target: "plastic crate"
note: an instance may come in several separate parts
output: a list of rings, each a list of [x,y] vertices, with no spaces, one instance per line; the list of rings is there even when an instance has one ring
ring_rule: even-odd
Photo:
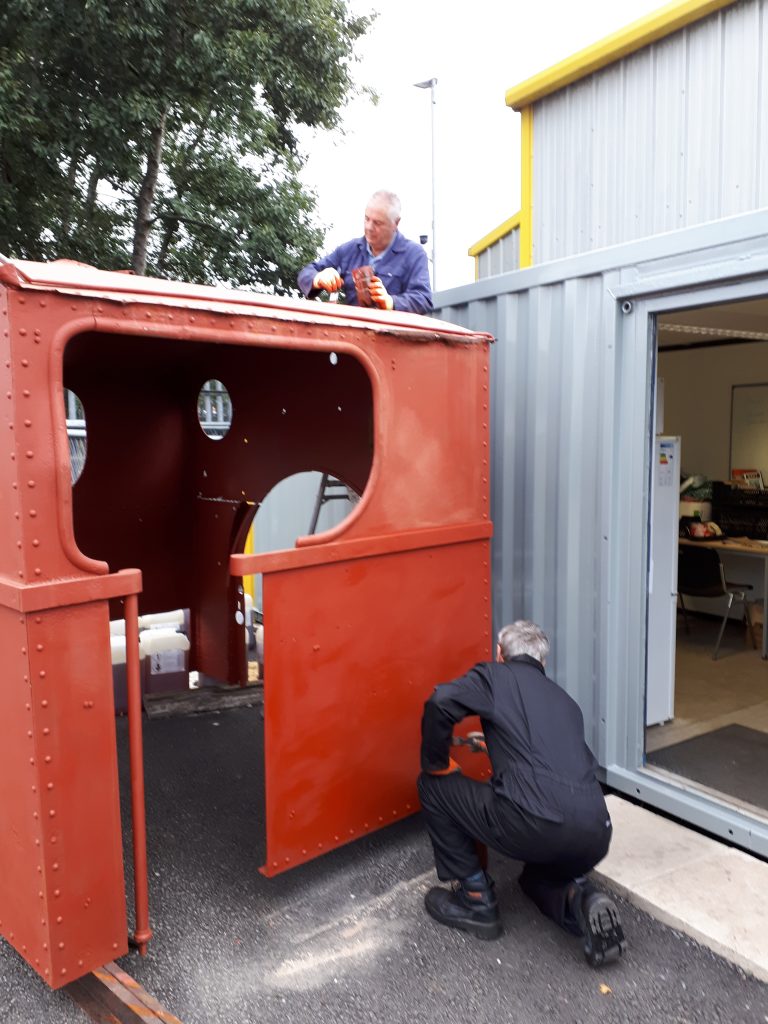
[[[712,518],[728,536],[745,536],[757,539],[768,539],[768,491],[733,488],[728,484],[716,482],[713,487]]]

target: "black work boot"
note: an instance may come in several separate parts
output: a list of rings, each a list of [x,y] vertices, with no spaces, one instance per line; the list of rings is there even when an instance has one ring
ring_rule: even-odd
[[[573,896],[568,903],[584,937],[584,951],[585,957],[590,966],[596,967],[618,960],[626,950],[626,941],[616,905],[608,895],[596,889],[588,882],[577,883]]]
[[[442,924],[465,931],[481,939],[489,940],[497,938],[503,933],[493,881],[486,874],[484,884],[467,886],[466,882],[455,882],[450,890],[440,887],[434,887],[425,895],[425,908],[432,918]]]

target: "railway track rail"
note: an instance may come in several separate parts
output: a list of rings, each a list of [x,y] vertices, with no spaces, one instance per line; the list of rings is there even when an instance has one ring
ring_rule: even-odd
[[[166,1009],[137,982],[113,962],[111,962],[65,987],[66,992],[94,1024],[164,1024],[183,1024],[180,1020]]]

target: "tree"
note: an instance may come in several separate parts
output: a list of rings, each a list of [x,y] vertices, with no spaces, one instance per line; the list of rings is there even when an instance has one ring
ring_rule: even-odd
[[[298,267],[315,256],[323,238],[311,223],[315,200],[297,178],[302,162],[296,135],[299,125],[328,130],[337,127],[352,84],[350,69],[355,41],[367,30],[372,19],[350,17],[342,0],[131,0],[7,0],[0,12],[0,252],[28,259],[74,258],[106,268],[129,267],[134,271],[190,280],[245,285],[260,283],[281,292],[293,288]]]

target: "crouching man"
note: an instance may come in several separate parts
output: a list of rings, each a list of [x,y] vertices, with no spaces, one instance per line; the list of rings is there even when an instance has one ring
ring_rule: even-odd
[[[437,687],[424,706],[419,791],[425,822],[433,845],[438,879],[455,883],[452,888],[434,887],[425,895],[426,910],[438,922],[489,940],[500,936],[502,929],[494,885],[481,863],[478,842],[525,864],[518,884],[541,911],[568,932],[583,938],[586,960],[594,967],[619,958],[626,948],[616,904],[584,877],[607,853],[613,831],[601,788],[595,775],[596,761],[585,742],[582,713],[576,703],[544,673],[550,643],[541,629],[532,622],[518,621],[499,631],[496,663],[479,663],[463,677]],[[493,775],[488,784],[466,778],[449,755],[454,724],[471,715],[480,715]]]

